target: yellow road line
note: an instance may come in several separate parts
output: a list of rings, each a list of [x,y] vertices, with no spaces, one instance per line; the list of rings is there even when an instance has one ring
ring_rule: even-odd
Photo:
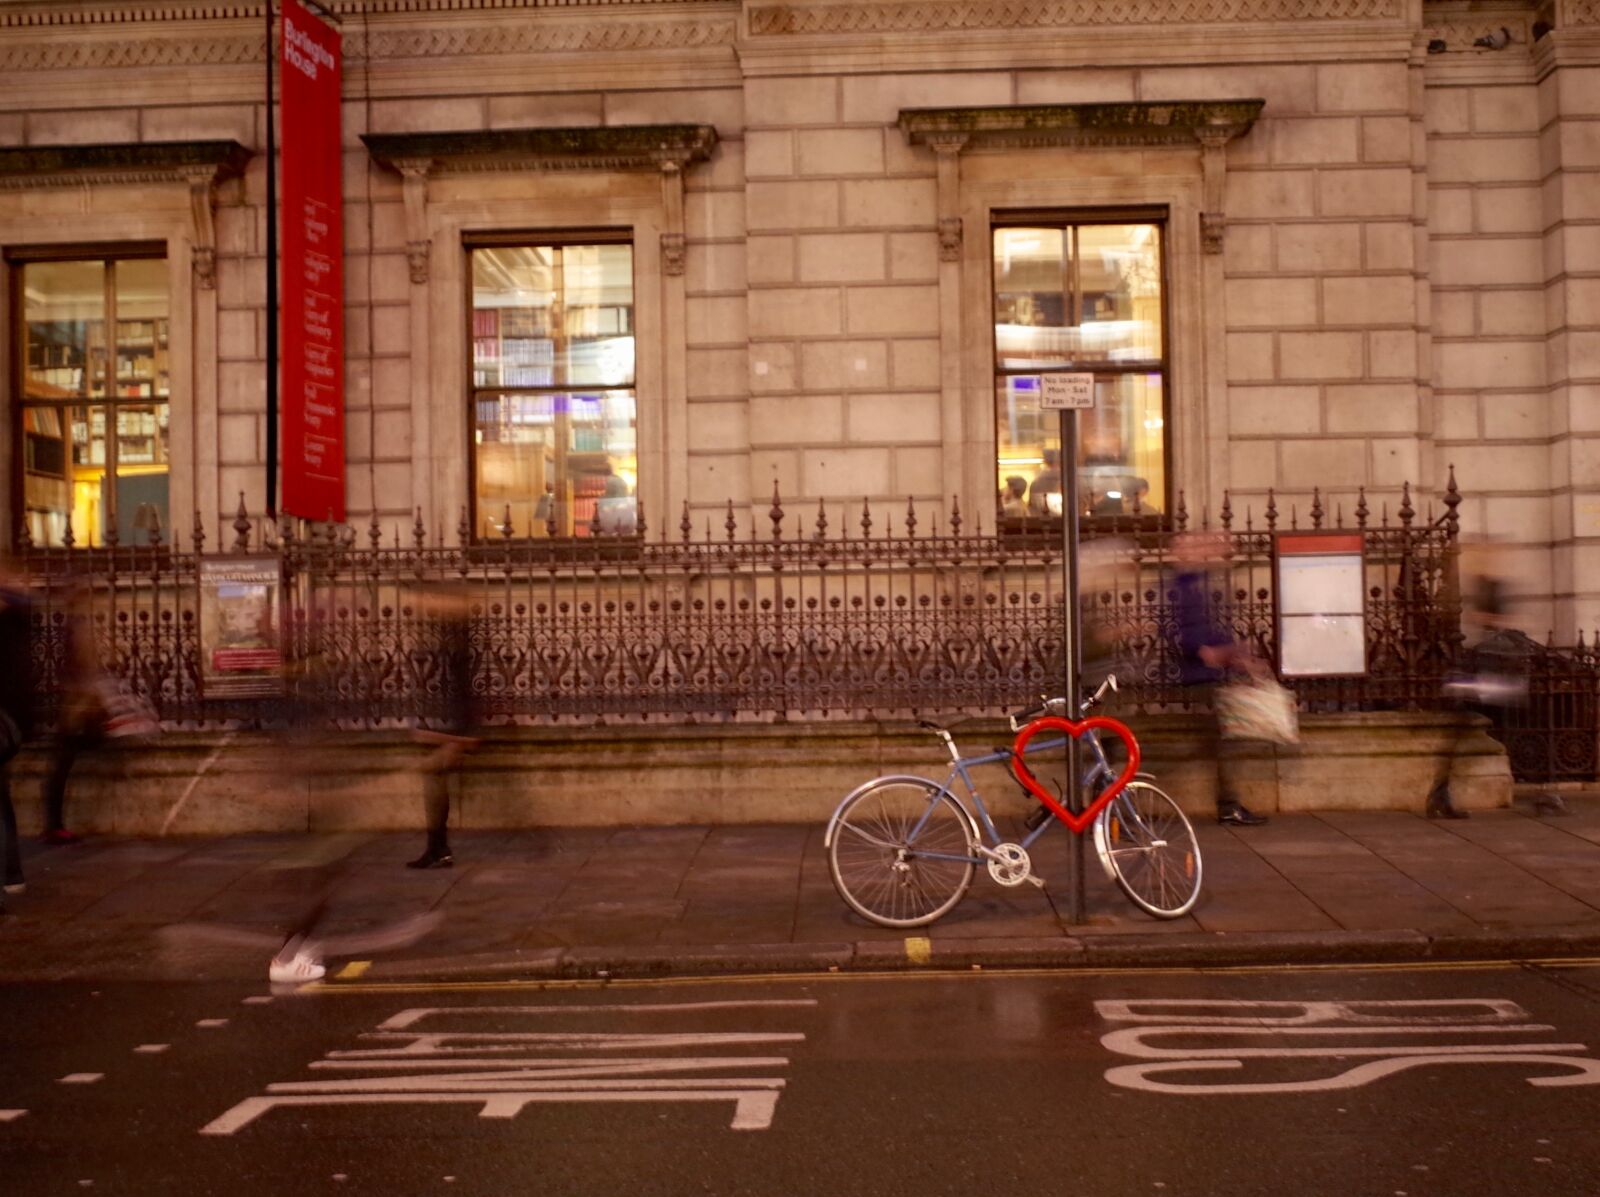
[[[976,971],[966,967],[908,970],[841,970],[836,972],[762,973],[710,976],[611,978],[556,978],[490,981],[429,982],[423,981],[342,981],[343,971],[333,980],[304,985],[300,992],[326,994],[458,992],[528,989],[541,990],[625,989],[668,986],[676,987],[750,984],[925,980],[931,976],[943,979],[992,979],[1004,977],[1053,977],[1063,979],[1125,975],[1154,976],[1212,973],[1368,972],[1379,971],[1506,971],[1532,964],[1553,967],[1600,967],[1600,958],[1542,958],[1529,960],[1287,964],[1226,967],[1076,968],[986,968]]]
[[[926,937],[907,937],[905,941],[905,952],[907,960],[912,964],[921,965],[928,965],[931,960],[931,940]]]
[[[336,975],[338,980],[354,980],[364,975],[371,967],[371,961],[349,961]]]

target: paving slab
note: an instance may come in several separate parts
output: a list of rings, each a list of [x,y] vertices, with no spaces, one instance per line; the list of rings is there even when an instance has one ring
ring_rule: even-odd
[[[421,832],[146,840],[99,837],[73,849],[25,845],[28,892],[10,897],[0,924],[0,974],[9,977],[258,977],[287,926],[309,907],[320,877],[335,878],[324,930],[331,934],[379,928],[424,912],[438,912],[440,924],[422,939],[377,953],[365,975],[391,978],[608,975],[835,968],[1196,966],[1216,964],[1600,954],[1600,795],[1568,795],[1571,816],[1542,818],[1529,805],[1442,822],[1393,811],[1293,813],[1254,828],[1196,827],[1205,863],[1205,892],[1190,916],[1155,920],[1128,902],[1085,845],[1084,918],[1067,921],[1073,836],[1053,829],[1029,848],[1044,887],[998,885],[981,866],[966,900],[931,928],[877,927],[846,907],[833,888],[820,824],[453,831],[456,868],[415,872],[402,867],[422,846]],[[281,866],[326,861],[326,871]],[[1008,820],[1001,832],[1021,839],[1021,829]]]

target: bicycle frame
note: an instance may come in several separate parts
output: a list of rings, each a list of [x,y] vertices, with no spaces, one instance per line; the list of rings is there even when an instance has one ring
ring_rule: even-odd
[[[974,837],[990,849],[1004,842],[969,771],[984,765],[1009,762],[1013,754],[1008,750],[972,757],[957,756],[953,739],[946,734],[946,742],[952,750],[951,768],[939,790],[947,794],[972,818],[972,813],[954,789],[955,782],[959,779],[977,813],[973,826],[980,834]],[[1090,749],[1093,758],[1084,769],[1082,783],[1087,790],[1100,776],[1110,780],[1116,776],[1107,758],[1097,733],[1091,730],[1079,740]],[[988,858],[920,850],[916,854],[927,859],[984,864]],[[1027,755],[1065,748],[1069,738],[1063,736],[1029,745]],[[1059,819],[1051,817],[1032,829],[1019,843],[1026,850]],[[930,801],[927,812],[910,831],[909,838],[914,840],[922,831],[935,805]]]

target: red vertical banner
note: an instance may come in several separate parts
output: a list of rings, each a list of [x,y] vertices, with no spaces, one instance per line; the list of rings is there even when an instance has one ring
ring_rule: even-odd
[[[344,429],[341,108],[341,36],[296,0],[284,0],[280,80],[281,180],[282,494],[282,510],[305,519],[343,521],[346,515]]]

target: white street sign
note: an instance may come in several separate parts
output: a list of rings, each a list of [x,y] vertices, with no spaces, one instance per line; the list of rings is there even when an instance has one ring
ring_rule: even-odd
[[[1095,406],[1094,389],[1094,375],[1086,373],[1068,374],[1045,374],[1040,376],[1040,389],[1041,407],[1046,410],[1068,410],[1091,409]]]

